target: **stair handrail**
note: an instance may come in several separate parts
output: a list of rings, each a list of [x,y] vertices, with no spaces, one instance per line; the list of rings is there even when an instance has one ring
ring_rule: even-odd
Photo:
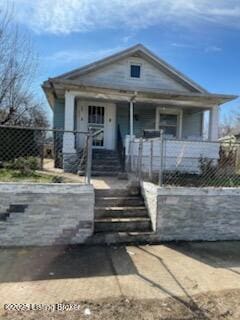
[[[119,123],[117,129],[117,148],[120,160],[120,164],[121,164],[122,171],[125,171],[125,149],[123,141],[121,132]]]
[[[87,152],[88,140],[88,136],[86,135],[85,143],[83,148],[82,151],[82,155],[80,159],[79,165],[79,169],[80,171],[82,167],[84,163],[84,162],[87,158]]]
[[[90,184],[91,180],[92,168],[92,150],[93,138],[95,137],[104,131],[103,128],[100,129],[94,132],[92,127],[89,127],[89,130],[87,136],[87,168],[85,176],[85,182],[88,184]]]

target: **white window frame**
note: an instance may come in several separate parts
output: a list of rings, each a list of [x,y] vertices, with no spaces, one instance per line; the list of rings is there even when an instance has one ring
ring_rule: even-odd
[[[128,78],[131,80],[141,81],[143,78],[143,63],[137,61],[131,60],[128,63]],[[140,76],[139,78],[135,77],[131,77],[131,65],[141,66],[140,67]]]
[[[178,109],[174,109],[166,107],[157,107],[156,110],[156,122],[155,129],[158,130],[159,130],[160,120],[160,114],[166,114],[173,115],[177,115],[177,135],[175,139],[182,139],[182,125],[183,111]]]

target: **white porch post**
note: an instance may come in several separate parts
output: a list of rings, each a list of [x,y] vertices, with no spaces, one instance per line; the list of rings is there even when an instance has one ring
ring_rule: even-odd
[[[71,92],[67,91],[66,90],[65,97],[65,125],[64,130],[69,131],[73,131],[74,129],[74,105],[75,97]],[[63,143],[63,153],[75,153],[75,137],[73,132],[64,132]]]
[[[218,133],[219,119],[219,107],[218,105],[211,108],[209,114],[209,132],[208,136],[210,141],[216,141],[218,140],[218,136],[219,132]]]
[[[130,101],[130,140],[129,138],[130,146],[130,155],[131,167],[131,171],[133,171],[133,160],[134,162],[133,155],[133,150],[134,152],[133,148],[134,148],[133,144],[134,132],[133,122],[134,110],[134,105],[133,101]]]
[[[133,131],[134,133],[133,124],[134,108],[134,106],[133,101],[130,101],[130,138],[132,142],[133,136]]]

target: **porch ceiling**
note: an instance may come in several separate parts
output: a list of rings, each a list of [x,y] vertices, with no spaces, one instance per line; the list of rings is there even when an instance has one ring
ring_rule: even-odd
[[[64,97],[65,91],[68,90],[72,91],[76,96],[85,99],[90,99],[117,102],[128,102],[130,101],[142,103],[149,103],[159,105],[165,104],[163,105],[190,107],[210,108],[214,106],[223,104],[237,98],[237,96],[231,95],[204,93],[185,93],[173,91],[150,90],[136,91],[132,91],[127,88],[112,89],[101,87],[97,87],[82,85],[73,81],[50,79],[44,83],[42,87],[46,94],[50,104],[53,105],[53,102],[56,97]]]

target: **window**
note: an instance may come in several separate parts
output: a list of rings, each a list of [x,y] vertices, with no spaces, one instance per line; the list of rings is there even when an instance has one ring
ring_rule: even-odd
[[[160,111],[159,124],[159,130],[163,130],[165,135],[166,135],[169,137],[176,138],[178,133],[178,116],[177,114],[173,114],[161,113]]]
[[[132,64],[131,63],[130,70],[130,74],[131,78],[140,78],[141,74],[141,67],[140,65]]]

